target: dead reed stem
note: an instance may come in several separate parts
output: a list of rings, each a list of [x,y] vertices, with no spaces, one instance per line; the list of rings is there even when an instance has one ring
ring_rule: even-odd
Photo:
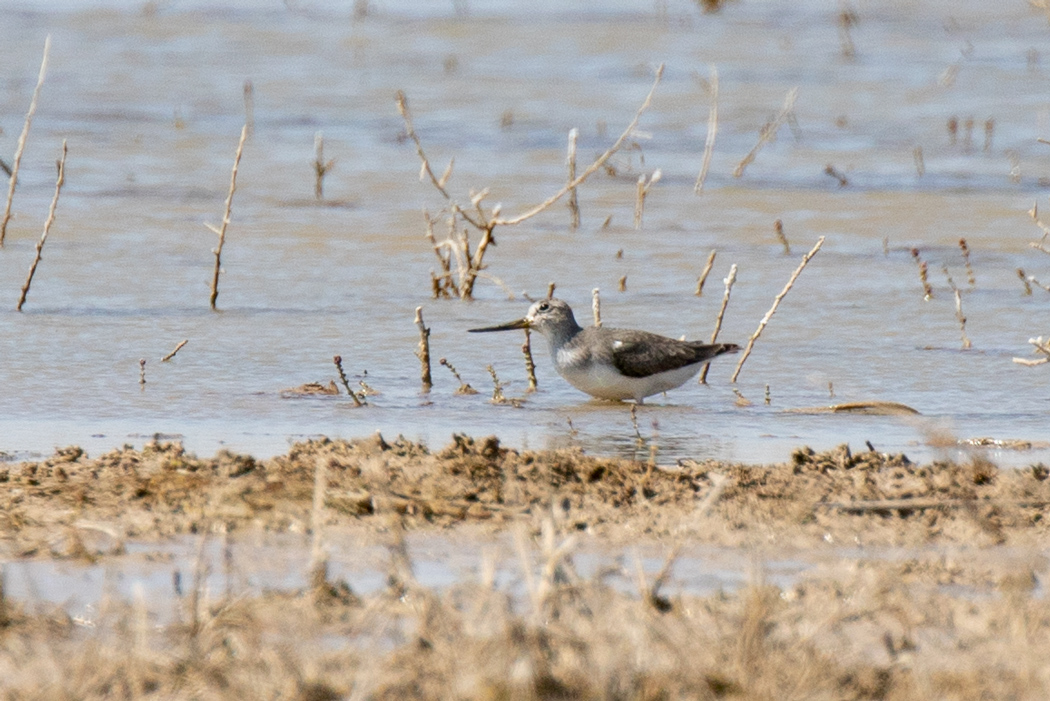
[[[923,289],[925,302],[933,299],[933,291],[928,279],[928,266],[926,262],[921,259],[920,253],[918,248],[912,248],[911,253],[918,266],[919,276]]]
[[[784,248],[785,254],[790,256],[790,246],[785,234],[783,224],[781,219],[776,219],[774,223],[774,230],[778,240]]]
[[[425,394],[429,393],[432,387],[432,383],[429,342],[430,329],[425,326],[422,316],[422,306],[416,308],[415,313],[415,323],[419,331],[420,339],[416,355],[419,359],[421,363],[421,374],[422,392]]]
[[[253,82],[249,79],[245,79],[243,87],[243,92],[245,112],[245,124],[249,137],[254,136],[254,89]]]
[[[824,173],[829,176],[837,180],[840,187],[846,187],[849,183],[848,178],[836,169],[833,165],[829,163],[825,166]]]
[[[167,362],[174,358],[178,351],[188,343],[188,339],[183,339],[185,340],[180,341],[172,351],[161,359],[161,362]]]
[[[24,304],[34,275],[42,255],[42,250],[48,236],[51,227],[55,219],[58,201],[64,180],[64,171],[67,152],[67,142],[63,139],[61,157],[57,163],[57,176],[55,190],[41,237],[36,246],[36,253],[25,280],[16,309],[20,312]]]
[[[986,154],[991,152],[995,125],[995,118],[990,118],[985,121],[984,130],[984,134],[985,136],[983,150]]]
[[[950,288],[953,292],[955,300],[956,316],[960,324],[962,340],[962,350],[970,349],[972,346],[971,342],[966,333],[966,318],[963,313],[961,301],[961,293],[950,274],[945,264],[942,268]]]
[[[221,268],[221,254],[225,239],[225,235],[231,218],[232,202],[236,187],[238,169],[248,131],[247,124],[242,129],[231,173],[230,185],[226,201],[224,214],[221,226],[217,227],[207,224],[208,228],[218,235],[218,244],[214,250],[215,256],[215,262],[210,299],[210,307],[215,312],[218,293],[218,285]]]
[[[728,276],[724,279],[725,289],[721,306],[717,316],[715,326],[711,336],[711,344],[716,342],[730,298],[732,288],[735,282],[737,271],[737,265],[733,264],[730,269]],[[706,378],[711,364],[706,362],[701,371],[699,378],[699,384],[706,384]]]
[[[346,375],[342,366],[342,359],[341,355],[334,355],[333,361],[337,369],[341,381],[354,403],[356,407],[361,407],[365,403],[350,386]]]
[[[570,183],[576,179],[576,171],[578,128],[574,128],[569,131],[568,138],[567,158],[568,180]],[[579,228],[580,222],[580,212],[578,202],[578,195],[576,187],[572,187],[569,191],[568,207],[570,211],[570,230],[575,231]]]
[[[658,168],[647,180],[644,174],[639,176],[637,183],[637,188],[635,209],[634,216],[634,226],[636,230],[641,228],[644,212],[645,200],[652,186],[660,180],[662,176],[662,171]]]
[[[522,346],[522,351],[524,358],[528,381],[528,386],[526,391],[530,393],[537,391],[537,381],[535,373],[535,366],[531,350],[531,334],[529,328],[524,328],[525,340]]]
[[[776,297],[772,306],[760,322],[759,326],[749,340],[736,367],[730,381],[735,383],[742,367],[752,350],[755,342],[777,309],[780,303],[792,287],[795,282],[812,257],[819,251],[826,237],[821,236],[813,247],[803,258],[800,264],[796,269],[783,289]]]
[[[913,157],[915,164],[917,175],[920,178],[924,176],[925,172],[925,167],[922,145],[916,145],[913,150]]]
[[[548,285],[546,296],[547,299],[552,299],[556,286],[555,282],[551,281]]]
[[[602,324],[601,320],[600,303],[600,292],[599,288],[594,288],[592,291],[592,309],[595,328],[600,328]]]
[[[1032,292],[1032,289],[1024,270],[1018,267],[1017,273],[1024,286],[1024,295],[1031,296]]]
[[[37,82],[26,114],[22,131],[19,138],[10,174],[7,200],[3,217],[0,221],[0,248],[4,244],[7,226],[11,216],[11,211],[14,193],[16,188],[19,170],[32,120],[37,108],[38,100],[42,85],[46,76],[48,64],[51,38],[49,33],[46,38]]]
[[[139,384],[143,386],[146,384],[145,370],[146,366],[146,359],[142,358],[139,360],[140,372]]]
[[[695,296],[701,296],[705,282],[713,266],[717,252],[717,249],[712,249],[701,273],[697,280]]]
[[[334,165],[335,159],[324,160],[324,141],[323,132],[319,131],[315,135],[315,159],[314,163],[315,179],[315,198],[320,201],[324,199],[324,179],[327,173]]]
[[[694,193],[699,195],[703,189],[709,169],[718,128],[718,91],[719,87],[718,72],[716,66],[710,66],[709,90],[711,103],[707,128],[707,133],[701,167],[694,188]]]
[[[758,141],[748,154],[742,159],[733,172],[734,177],[741,177],[748,165],[754,161],[758,153],[767,142],[774,139],[777,131],[789,117],[793,111],[799,88],[795,87],[789,90],[785,98],[784,105],[775,117],[764,125],[761,130]]]

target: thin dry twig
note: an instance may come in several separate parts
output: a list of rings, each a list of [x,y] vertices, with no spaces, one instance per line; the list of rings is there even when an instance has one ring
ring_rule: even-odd
[[[7,226],[11,216],[11,211],[14,193],[16,188],[19,170],[32,120],[36,110],[39,96],[47,71],[51,40],[50,34],[46,38],[38,78],[25,119],[22,131],[19,138],[10,174],[7,200],[3,217],[0,221],[0,248],[4,244]]]
[[[634,217],[634,226],[636,230],[641,228],[644,211],[645,200],[652,186],[660,180],[662,176],[662,170],[656,169],[647,180],[644,174],[639,176],[637,183],[636,199]]]
[[[315,160],[313,164],[315,173],[315,198],[320,201],[324,199],[324,179],[327,173],[334,167],[335,159],[324,160],[324,139],[322,131],[318,131],[315,135]]]
[[[710,99],[711,103],[707,128],[707,133],[701,167],[694,188],[694,193],[699,195],[703,189],[709,169],[718,128],[718,91],[719,87],[718,72],[716,66],[711,66],[709,83]]]
[[[432,387],[429,340],[430,329],[425,326],[422,316],[422,306],[418,306],[415,311],[415,317],[414,321],[419,331],[420,337],[419,345],[416,354],[421,363],[421,374],[422,392],[425,394],[429,393]]]
[[[334,355],[333,361],[337,369],[341,381],[354,403],[356,407],[362,407],[365,403],[362,398],[364,394],[363,392],[360,398],[357,393],[351,388],[347,377],[342,366],[342,359],[341,355]]]
[[[188,343],[188,339],[184,339],[178,343],[172,351],[161,359],[161,362],[167,362],[174,358],[177,353],[182,348]]]
[[[733,177],[741,177],[746,169],[755,159],[758,153],[765,144],[774,138],[779,128],[786,122],[793,111],[799,88],[790,88],[785,98],[784,104],[776,116],[764,125],[761,130],[758,141],[748,154],[742,159],[733,172]]]
[[[712,249],[701,273],[697,280],[697,284],[695,292],[695,296],[701,296],[704,285],[709,274],[713,266],[717,252],[717,249]]]
[[[221,226],[217,227],[206,223],[206,226],[218,236],[218,244],[214,250],[215,262],[210,299],[210,308],[215,311],[218,294],[218,285],[221,268],[221,254],[225,239],[225,235],[231,219],[232,202],[236,187],[237,173],[248,131],[247,124],[242,129],[231,173],[230,186],[225,204],[225,210]]]
[[[254,136],[254,88],[252,80],[246,79],[243,85],[243,93],[245,113],[245,123],[249,137]]]
[[[721,306],[717,316],[715,326],[711,336],[711,344],[716,342],[730,298],[732,288],[735,282],[737,271],[737,265],[732,263],[728,276],[724,279],[725,289]],[[699,377],[699,384],[706,384],[706,380],[710,365],[710,363],[705,363]]]
[[[568,137],[567,158],[568,181],[570,183],[576,179],[576,169],[578,129],[574,128],[569,131]],[[575,231],[579,228],[580,222],[580,212],[578,202],[578,195],[576,187],[572,187],[569,192],[568,207],[570,211],[570,230]]]
[[[772,306],[760,322],[759,326],[749,340],[736,367],[730,381],[735,383],[742,367],[752,350],[755,342],[777,309],[780,303],[792,287],[795,282],[812,257],[819,251],[826,237],[821,236],[813,247],[803,258],[800,264],[796,269],[783,289],[776,297]]]
[[[54,194],[41,238],[36,245],[36,253],[27,275],[25,282],[21,289],[21,293],[16,309],[21,311],[26,299],[34,275],[42,255],[42,250],[56,216],[57,205],[64,180],[65,164],[67,152],[67,142],[63,139],[61,157],[57,164],[57,176]]]
[[[925,173],[925,166],[922,145],[916,145],[913,150],[913,157],[918,177],[923,177]]]
[[[960,324],[962,340],[962,349],[966,350],[971,348],[972,344],[966,333],[966,318],[962,312],[961,293],[951,276],[945,264],[942,268],[950,288],[953,292],[955,300],[956,312],[956,317]]]
[[[599,329],[602,325],[600,306],[600,292],[599,288],[594,288],[592,291],[592,310],[594,322],[594,326]]]
[[[1031,285],[1028,280],[1024,270],[1022,268],[1018,268],[1016,272],[1018,276],[1022,282],[1024,286],[1024,296],[1032,296],[1032,290]]]

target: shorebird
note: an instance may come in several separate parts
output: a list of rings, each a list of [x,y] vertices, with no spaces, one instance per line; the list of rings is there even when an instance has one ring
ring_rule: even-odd
[[[535,330],[547,339],[556,371],[574,387],[596,398],[610,400],[632,399],[641,405],[647,397],[679,387],[699,372],[704,363],[719,355],[740,350],[736,344],[707,344],[697,341],[682,341],[643,331],[600,327],[581,327],[576,321],[569,305],[560,299],[551,298],[535,302],[523,318],[499,325],[468,330],[475,333],[522,329]]]

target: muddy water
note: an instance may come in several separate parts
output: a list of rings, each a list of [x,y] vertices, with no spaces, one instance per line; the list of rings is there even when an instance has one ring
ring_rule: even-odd
[[[519,447],[578,444],[593,452],[630,454],[639,448],[626,406],[590,402],[556,376],[544,352],[537,353],[540,390],[519,407],[490,405],[487,364],[493,363],[511,397],[525,394],[518,335],[468,336],[465,329],[518,317],[551,280],[586,320],[592,287],[602,289],[604,323],[701,338],[710,335],[731,263],[740,267],[721,338],[742,343],[752,333],[804,253],[822,235],[827,240],[772,319],[734,386],[751,404],[741,407],[729,381],[736,359],[716,362],[706,387],[692,384],[646,403],[637,426],[666,462],[682,456],[758,461],[783,459],[795,445],[873,444],[878,450],[933,458],[943,437],[1050,440],[1047,370],[1014,365],[1013,356],[1031,357],[1027,339],[1050,331],[1047,292],[1025,296],[1017,268],[1050,283],[1050,257],[1028,247],[1041,233],[1025,213],[1046,191],[1050,150],[1035,138],[1050,135],[1045,17],[1021,3],[1004,10],[981,3],[858,2],[854,60],[844,58],[834,12],[823,6],[741,0],[717,15],[701,15],[692,2],[624,2],[593,9],[572,3],[371,3],[368,17],[354,19],[349,3],[4,3],[0,153],[10,162],[33,88],[45,35],[53,37],[50,68],[31,133],[0,269],[0,383],[0,448],[17,457],[76,442],[94,452],[164,433],[207,455],[223,446],[268,456],[301,436],[401,433],[442,445],[451,431],[498,434]],[[642,100],[661,61],[666,75],[631,147],[581,189],[582,228],[572,233],[563,203],[516,228],[500,230],[485,262],[516,298],[488,279],[480,282],[474,304],[430,299],[430,273],[436,262],[423,237],[422,208],[437,214],[445,201],[418,177],[419,164],[394,107],[395,90],[407,92],[419,132],[437,168],[457,158],[449,189],[462,201],[484,186],[509,214],[545,198],[563,183],[566,133],[578,127],[582,162],[612,143]],[[204,224],[220,222],[244,108],[243,82],[254,85],[254,134],[245,147],[223,260],[218,314],[207,308],[215,237]],[[420,395],[413,310],[423,305],[435,358],[446,356],[481,395],[453,396],[457,382],[438,365],[432,394]],[[67,177],[55,223],[23,313],[13,311],[53,192],[55,161],[63,138],[69,141]],[[348,373],[382,392],[356,411],[345,397],[287,398],[282,388],[335,379],[332,355],[341,354]],[[922,413],[910,418],[790,414],[787,409],[863,400],[901,401]],[[710,104],[703,80],[713,64],[720,74],[718,137],[704,194],[694,195]],[[795,122],[784,126],[739,179],[731,174],[792,87],[798,87]],[[332,166],[321,205],[313,196],[313,142],[321,130]],[[663,176],[649,194],[640,231],[633,224],[636,179],[659,168]],[[944,264],[960,289],[971,349],[964,350]],[[1049,459],[1044,450],[991,453],[1003,465]],[[928,262],[934,298],[924,302],[912,248]],[[719,253],[702,297],[693,296],[697,276],[711,249]],[[957,240],[968,240],[975,283],[971,288]],[[778,217],[792,246],[788,256],[772,231]],[[170,363],[159,360],[184,338],[190,341]],[[829,163],[849,181],[844,187],[823,172]],[[960,124],[953,143],[945,124],[955,116]],[[919,145],[925,161],[921,177],[912,154]],[[139,358],[146,358],[146,385],[139,384]]]

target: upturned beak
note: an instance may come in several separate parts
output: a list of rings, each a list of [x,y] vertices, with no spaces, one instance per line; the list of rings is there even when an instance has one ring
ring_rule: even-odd
[[[469,329],[468,332],[475,333],[500,331],[520,329],[529,328],[530,324],[528,318],[522,318],[517,320],[495,326],[472,329]]]

